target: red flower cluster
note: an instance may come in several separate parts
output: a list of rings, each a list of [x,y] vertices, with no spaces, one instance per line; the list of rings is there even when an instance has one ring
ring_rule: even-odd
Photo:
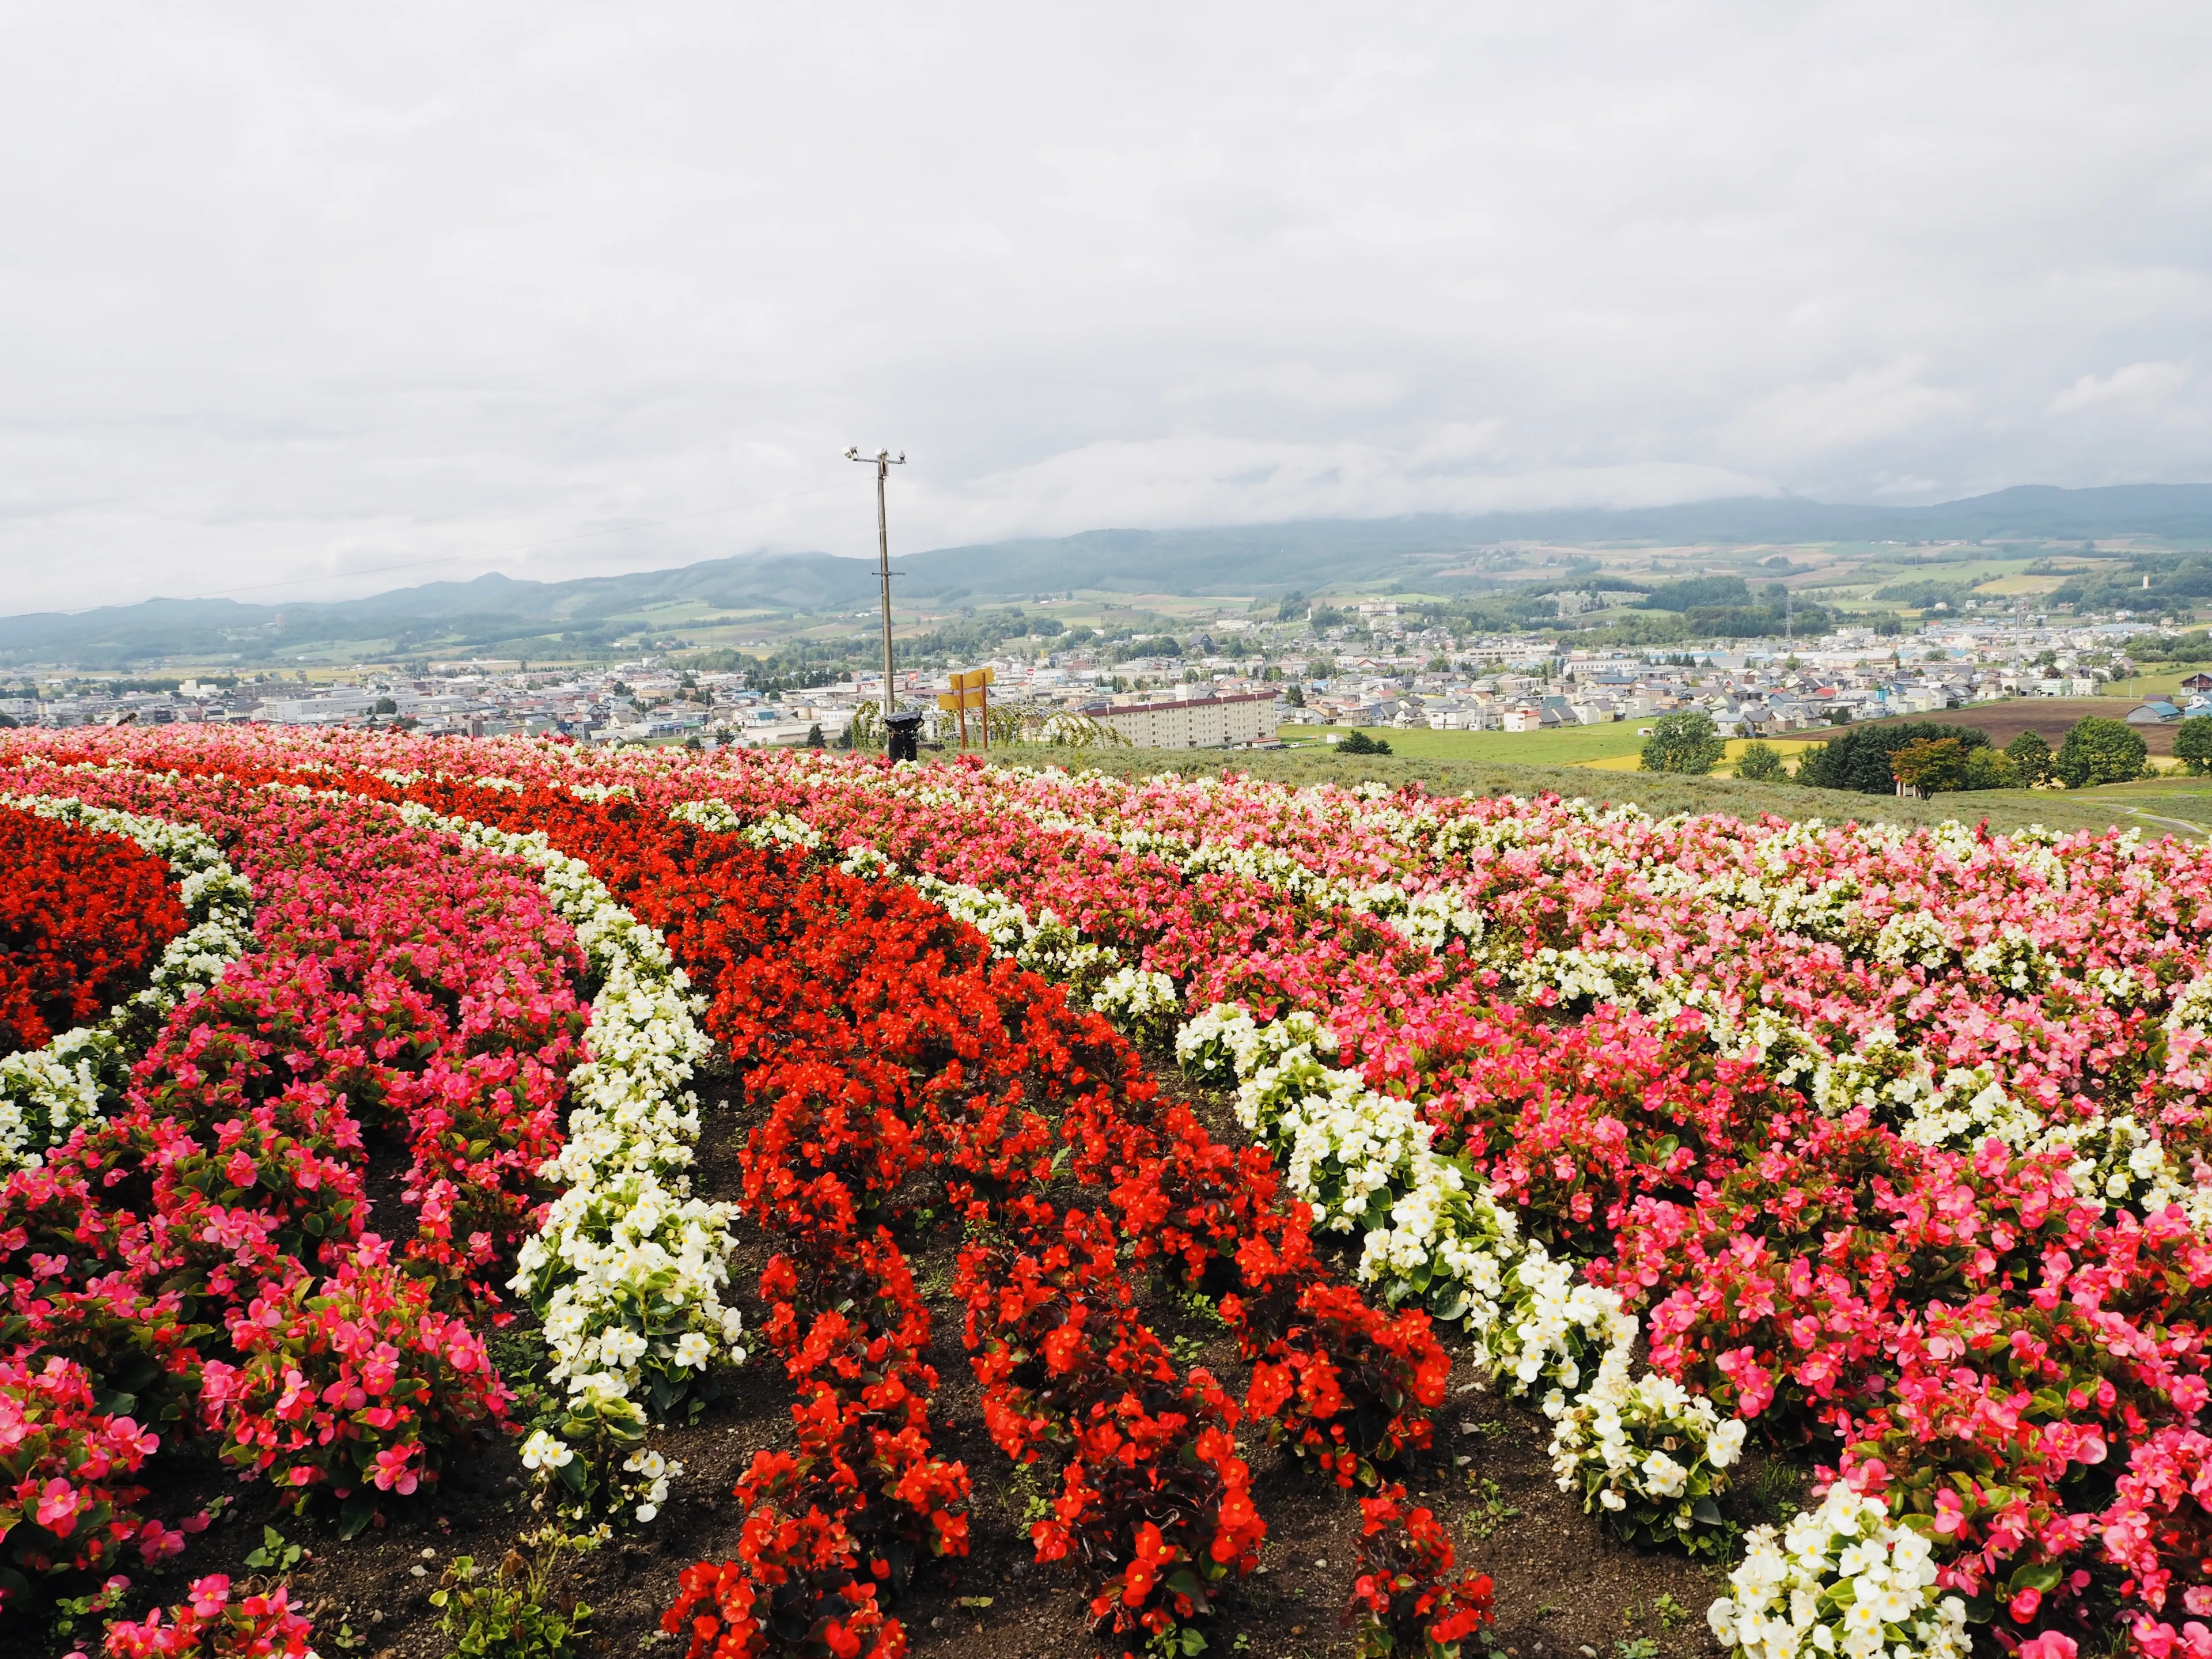
[[[1239,1416],[1234,1403],[1203,1369],[1182,1378],[1161,1340],[1143,1323],[1115,1257],[1121,1240],[1108,1215],[1070,1209],[1059,1217],[1060,1237],[1050,1237],[1050,1206],[1034,1200],[1010,1206],[1028,1249],[971,1244],[963,1250],[956,1289],[967,1304],[965,1338],[983,1394],[984,1420],[995,1443],[1018,1464],[1033,1463],[1048,1444],[1067,1452],[1053,1515],[1031,1528],[1040,1561],[1074,1561],[1091,1585],[1093,1623],[1134,1643],[1210,1610],[1213,1589],[1255,1568],[1265,1528],[1250,1499],[1249,1473],[1231,1433]]]
[[[0,1055],[43,1046],[59,1032],[98,1018],[156,965],[165,947],[189,925],[167,865],[124,837],[0,805]]]
[[[1488,1577],[1472,1573],[1453,1577],[1456,1553],[1449,1534],[1427,1507],[1405,1508],[1403,1487],[1393,1483],[1375,1498],[1363,1499],[1358,1567],[1346,1620],[1355,1626],[1362,1659],[1401,1659],[1419,1655],[1425,1659],[1457,1659],[1463,1640],[1492,1621],[1492,1584]]]

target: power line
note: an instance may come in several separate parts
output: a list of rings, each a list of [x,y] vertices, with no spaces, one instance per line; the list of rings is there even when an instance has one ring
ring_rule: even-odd
[[[623,534],[723,514],[771,505],[826,492],[838,486],[824,485],[775,496],[734,503],[648,521],[582,532],[489,551],[457,554],[386,566],[296,577],[211,591],[188,597],[202,599],[228,596],[313,582],[346,580],[466,562],[497,559],[608,535]]]

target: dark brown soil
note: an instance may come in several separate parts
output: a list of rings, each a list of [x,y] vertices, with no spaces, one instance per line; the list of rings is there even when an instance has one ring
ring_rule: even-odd
[[[1932,721],[1976,727],[1984,732],[1993,744],[2002,748],[2027,730],[2036,731],[2055,751],[2067,731],[2083,719],[2093,716],[2124,720],[2127,714],[2142,705],[2140,699],[2104,698],[2019,698],[1961,709],[1899,717],[1914,722]],[[2173,752],[2174,725],[2152,725],[2130,727],[2144,738],[2150,754],[2169,757]],[[1877,725],[1893,722],[1873,721],[1861,724]]]
[[[1486,1391],[1454,1342],[1456,1364],[1430,1450],[1407,1460],[1398,1476],[1450,1525],[1464,1563],[1493,1576],[1498,1616],[1489,1644],[1510,1659],[1690,1659],[1717,1653],[1702,1615],[1719,1588],[1720,1569],[1617,1544],[1554,1486],[1546,1452],[1549,1425],[1540,1413]],[[323,1659],[438,1659],[451,1650],[428,1598],[455,1556],[494,1565],[536,1524],[513,1440],[455,1455],[438,1493],[396,1509],[388,1525],[342,1543],[326,1522],[282,1519],[265,1485],[242,1485],[192,1453],[161,1457],[161,1512],[183,1513],[223,1492],[231,1508],[175,1565],[141,1580],[126,1610],[177,1597],[187,1579],[215,1571],[255,1578],[246,1561],[270,1522],[312,1553],[288,1574],[295,1596],[314,1612]],[[970,1557],[925,1571],[895,1609],[917,1656],[959,1655],[962,1659],[1073,1659],[1101,1650],[1085,1629],[1082,1598],[1073,1579],[1031,1562],[1024,1509],[1035,1491],[984,1437],[949,1294],[955,1243],[944,1234],[915,1249],[915,1276],[937,1318],[933,1362],[942,1381],[931,1413],[941,1454],[966,1462],[974,1481]],[[595,1651],[609,1656],[681,1652],[657,1627],[683,1566],[732,1553],[740,1519],[730,1488],[758,1448],[792,1444],[789,1389],[772,1358],[757,1354],[750,1366],[720,1377],[720,1392],[696,1424],[655,1437],[685,1468],[660,1518],[585,1555],[562,1586],[591,1607]],[[1357,1503],[1290,1458],[1248,1440],[1256,1502],[1269,1527],[1263,1565],[1242,1597],[1208,1626],[1208,1655],[1300,1656],[1352,1651],[1340,1618],[1354,1571]],[[1241,1384],[1232,1342],[1172,1298],[1153,1309],[1157,1327],[1182,1356]],[[711,1109],[699,1183],[709,1191],[728,1182],[733,1119]],[[766,1252],[756,1236],[732,1265],[736,1299],[754,1323],[753,1288]],[[541,1352],[533,1331],[519,1324],[501,1334],[498,1356],[514,1378]],[[64,1654],[88,1638],[49,1629],[15,1651]],[[1199,1102],[1218,1133],[1239,1133],[1218,1099]],[[1745,1523],[1765,1517],[1739,1496],[1735,1505]]]

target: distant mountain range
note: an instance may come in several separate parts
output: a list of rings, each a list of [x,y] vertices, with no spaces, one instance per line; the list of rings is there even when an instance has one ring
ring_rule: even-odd
[[[1965,540],[2045,542],[2137,535],[2212,545],[2212,484],[2121,486],[2075,490],[2032,485],[1927,507],[1888,507],[1829,504],[1789,497],[1730,499],[1656,508],[1561,510],[1164,531],[1111,530],[936,550],[899,557],[901,598],[945,602],[1090,589],[1126,592],[1259,593],[1448,577],[1453,556],[1523,540],[1571,545]],[[546,583],[489,574],[467,582],[434,582],[347,602],[253,605],[227,599],[162,599],[78,612],[0,617],[0,665],[64,663],[111,668],[168,656],[264,659],[283,649],[319,643],[375,645],[392,654],[489,653],[552,656],[635,631],[611,620],[669,602],[696,602],[720,609],[834,612],[871,605],[877,587],[872,561],[811,553],[727,557],[660,571]]]

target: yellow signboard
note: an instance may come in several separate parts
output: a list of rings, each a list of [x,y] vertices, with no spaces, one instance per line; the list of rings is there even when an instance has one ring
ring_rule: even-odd
[[[994,669],[986,666],[980,669],[955,672],[949,676],[950,691],[939,695],[938,704],[941,710],[956,713],[959,719],[961,746],[966,747],[968,739],[968,710],[980,711],[979,731],[983,745],[988,747],[988,687],[995,682]]]

